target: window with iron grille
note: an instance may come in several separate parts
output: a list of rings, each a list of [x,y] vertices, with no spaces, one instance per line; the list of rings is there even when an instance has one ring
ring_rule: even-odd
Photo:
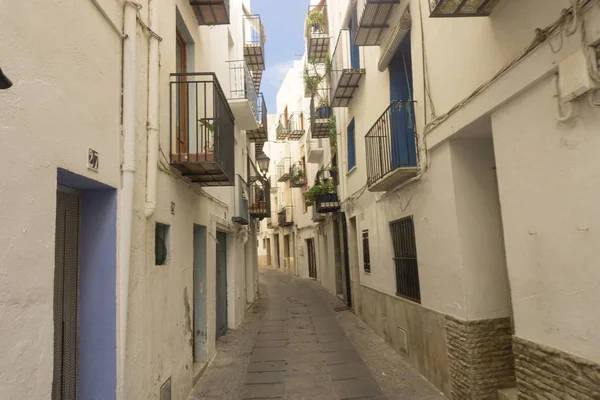
[[[371,272],[370,261],[369,237],[368,230],[363,230],[362,234],[363,252],[363,263],[364,271],[366,272]]]
[[[397,295],[419,303],[421,302],[418,266],[413,216],[390,222],[390,227],[394,249],[394,257],[396,273],[396,287]]]

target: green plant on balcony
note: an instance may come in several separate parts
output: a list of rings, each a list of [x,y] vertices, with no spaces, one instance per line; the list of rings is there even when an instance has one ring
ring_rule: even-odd
[[[329,133],[330,145],[332,156],[337,153],[337,127],[336,118],[334,114],[330,119],[329,122]]]
[[[318,104],[326,104],[327,100],[321,95],[326,80],[332,69],[332,62],[330,56],[328,55],[325,60],[325,64],[318,63],[316,59],[312,59],[305,64],[303,72],[303,79],[305,90],[311,97],[311,109],[314,104],[315,98],[318,102]]]
[[[323,13],[319,10],[314,10],[310,12],[309,13],[307,17],[307,28],[312,29],[317,32],[323,32],[325,22]]]
[[[322,181],[317,183],[306,191],[305,195],[305,203],[307,207],[315,205],[318,199],[323,195],[331,194],[336,193],[336,189],[331,179],[323,179]]]

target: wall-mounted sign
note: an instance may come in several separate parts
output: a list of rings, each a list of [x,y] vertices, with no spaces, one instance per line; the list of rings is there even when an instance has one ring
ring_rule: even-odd
[[[98,172],[99,168],[99,153],[96,151],[90,148],[88,148],[88,161],[87,163],[88,169]]]

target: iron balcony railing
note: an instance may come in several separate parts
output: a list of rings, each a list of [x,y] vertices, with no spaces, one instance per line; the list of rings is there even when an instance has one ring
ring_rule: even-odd
[[[267,217],[271,214],[270,186],[267,180],[261,179],[257,179],[250,184],[249,212],[251,217],[262,219]]]
[[[230,100],[241,100],[245,99],[248,100],[254,116],[257,121],[259,120],[258,115],[258,94],[254,85],[251,73],[245,61],[243,60],[236,60],[234,61],[228,61],[229,66],[230,86]]]
[[[247,131],[247,136],[250,141],[256,143],[257,156],[260,148],[260,152],[262,152],[262,148],[265,142],[268,141],[268,123],[267,118],[268,114],[263,94],[259,92],[258,97],[258,103],[257,114],[258,128],[254,130]]]
[[[365,137],[366,145],[367,171],[367,182],[369,186],[375,183],[398,168],[409,167],[417,167],[418,163],[417,140],[414,110],[414,101],[393,101],[371,128]]]
[[[268,113],[266,104],[263,93],[259,93],[258,96],[258,107],[257,112],[258,118],[257,120],[264,128],[266,131],[268,124]]]
[[[319,89],[313,98],[311,98],[310,109],[311,110],[310,119],[311,136],[314,138],[329,138],[330,132],[330,120],[333,115],[333,110],[331,106],[330,97],[331,91],[329,87],[324,87]]]
[[[315,207],[317,213],[323,213],[336,212],[341,209],[341,204],[336,189],[335,189],[337,177],[337,172],[330,169],[322,169],[317,174],[315,180],[315,184],[324,184],[328,186],[330,185],[334,187],[333,190],[331,187],[329,192],[321,195],[316,199],[314,207]]]
[[[280,116],[276,130],[276,139],[279,140],[285,140],[288,138],[289,134],[289,121],[284,115]]]
[[[265,39],[264,28],[261,21],[260,15],[243,15],[244,43],[244,56],[251,70],[265,70],[264,47]]]
[[[293,213],[293,207],[291,206],[286,206],[282,207],[278,214],[278,220],[279,226],[290,226],[294,224]]]
[[[288,181],[291,177],[291,158],[289,157],[284,157],[280,162],[278,165],[278,181],[280,182],[284,182]]]
[[[230,11],[229,0],[190,0],[190,3],[198,21],[199,25],[221,25],[230,23]]]
[[[232,219],[233,222],[243,225],[248,225],[249,221],[248,190],[248,184],[241,176],[236,174],[235,176],[235,180],[234,211]]]
[[[330,42],[328,18],[327,5],[323,4],[309,6],[309,10],[306,25],[307,51],[308,59],[310,62],[323,63],[329,54],[329,48]]]
[[[298,140],[304,135],[305,131],[305,127],[304,112],[300,111],[292,113],[289,118],[288,125],[288,140]]]
[[[234,117],[215,73],[175,73],[170,75],[170,163],[193,182],[211,186],[234,186],[235,163],[234,140]]]
[[[291,187],[298,188],[302,188],[306,186],[308,182],[307,183],[306,170],[305,165],[301,162],[297,162],[292,165],[291,170],[291,176],[290,181]]]
[[[321,213],[317,212],[317,208],[316,203],[312,208],[312,221],[315,222],[322,222],[326,220],[327,216],[327,214],[325,213]]]
[[[476,17],[489,16],[500,1],[501,0],[429,0],[430,5],[431,17]]]
[[[331,61],[331,107],[347,107],[352,99],[361,79],[365,72],[361,65],[360,51],[358,47],[352,47],[349,29],[341,29],[338,37]]]

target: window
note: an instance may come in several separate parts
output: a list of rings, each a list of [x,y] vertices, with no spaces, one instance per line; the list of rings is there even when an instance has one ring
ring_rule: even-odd
[[[350,170],[356,166],[355,142],[355,122],[354,117],[348,126],[347,131],[347,142],[348,164],[348,170]]]
[[[369,272],[371,271],[370,262],[370,258],[369,239],[368,230],[363,230],[362,232],[363,254],[363,264],[364,270],[365,272]]]
[[[392,236],[394,251],[394,257],[396,273],[396,279],[397,295],[421,303],[416,245],[413,219],[412,216],[389,223]]]
[[[165,224],[156,223],[155,234],[155,265],[167,265],[169,260],[169,236],[170,226]]]

